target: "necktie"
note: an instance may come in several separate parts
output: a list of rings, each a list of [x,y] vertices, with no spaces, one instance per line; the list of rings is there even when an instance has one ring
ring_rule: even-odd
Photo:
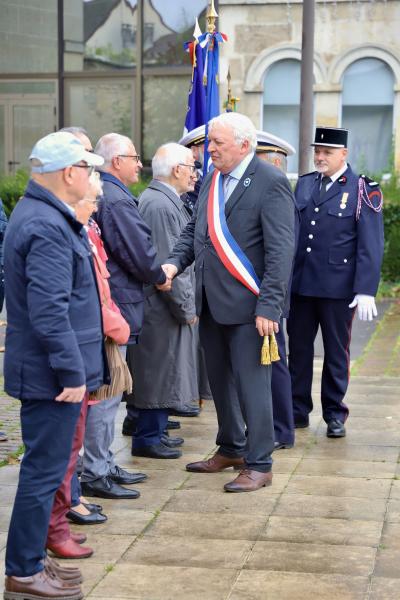
[[[324,196],[327,190],[327,186],[330,182],[331,184],[331,178],[327,176],[323,176],[322,179],[320,191],[320,196],[319,194],[320,199]]]
[[[227,175],[224,175],[223,187],[224,193],[224,200],[225,204],[226,204],[228,200],[231,193],[231,187],[230,185],[234,178],[232,178],[229,174],[225,174]]]

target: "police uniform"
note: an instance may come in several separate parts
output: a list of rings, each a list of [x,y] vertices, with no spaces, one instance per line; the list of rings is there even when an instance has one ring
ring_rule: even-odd
[[[321,397],[323,418],[328,424],[327,436],[332,437],[343,437],[345,430],[343,425],[349,412],[343,401],[348,386],[350,357],[349,350],[354,309],[349,307],[354,297],[353,306],[361,294],[373,299],[378,288],[383,251],[383,222],[381,209],[382,197],[378,184],[363,176],[357,176],[347,164],[343,171],[324,191],[325,182],[319,172],[309,173],[299,178],[295,194],[301,217],[301,223],[292,284],[291,310],[288,322],[289,344],[289,366],[292,382],[293,404],[296,427],[307,427],[313,406],[311,391],[313,374],[314,340],[320,326],[325,350],[321,387]],[[347,130],[317,127],[314,146],[347,147]],[[337,422],[338,429],[330,430],[330,424]]]
[[[272,373],[271,384],[274,428],[275,444],[275,449],[290,448],[294,445],[295,437],[294,422],[292,400],[292,391],[290,374],[288,369],[286,343],[284,332],[284,318],[287,318],[289,314],[289,306],[290,294],[289,291],[280,323],[279,331],[276,335],[280,360],[272,363]],[[264,154],[269,163],[268,155],[275,154],[281,155],[285,157],[295,154],[295,149],[286,141],[268,132],[257,130],[257,144],[256,153],[262,159]],[[296,218],[296,227],[298,222]],[[278,165],[274,160],[274,164]]]
[[[203,164],[196,159],[195,163],[197,170],[197,178],[194,189],[182,195],[181,198],[189,214],[192,215],[200,190],[203,179]],[[205,125],[202,125],[184,134],[178,143],[190,149],[194,146],[204,146],[205,140]]]

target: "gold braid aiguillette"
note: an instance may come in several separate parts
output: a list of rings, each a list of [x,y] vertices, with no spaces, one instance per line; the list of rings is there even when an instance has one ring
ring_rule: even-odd
[[[269,336],[264,336],[263,343],[261,351],[261,365],[269,365],[273,362],[280,361],[280,358],[277,344],[274,332]]]

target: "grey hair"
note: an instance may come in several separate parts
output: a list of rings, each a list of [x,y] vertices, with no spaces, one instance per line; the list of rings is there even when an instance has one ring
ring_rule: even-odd
[[[64,127],[58,130],[60,132],[66,132],[70,133],[74,135],[80,135],[78,134],[84,135],[87,137],[89,137],[87,130],[85,128],[78,126],[71,126],[69,127]]]
[[[275,159],[280,159],[278,160],[282,163],[281,164],[279,168],[285,173],[287,172],[287,157],[283,153],[270,151],[272,152],[265,152],[261,153],[265,156],[267,162],[273,164]]]
[[[182,163],[186,164],[188,160],[193,160],[192,153],[190,149],[182,145],[172,142],[165,144],[158,148],[152,160],[152,169],[154,178],[166,177],[170,176],[173,168],[179,164]]]
[[[256,129],[251,120],[247,116],[240,113],[232,112],[223,113],[210,120],[208,124],[208,131],[211,131],[214,125],[220,125],[224,127],[229,127],[233,130],[233,134],[237,145],[241,145],[246,140],[249,142],[250,148],[253,153],[256,149],[257,143],[257,138]]]
[[[102,136],[97,143],[94,152],[104,158],[104,164],[98,169],[102,171],[106,171],[111,167],[113,158],[127,152],[132,142],[129,137],[116,133],[109,133]]]

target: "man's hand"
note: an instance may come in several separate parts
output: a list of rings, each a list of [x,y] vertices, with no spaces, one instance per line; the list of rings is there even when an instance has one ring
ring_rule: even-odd
[[[159,291],[166,292],[170,291],[172,286],[172,280],[167,275],[167,277],[166,281],[162,284],[156,284],[155,286]]]
[[[198,317],[196,316],[191,319],[187,321],[186,322],[187,325],[195,325],[198,321]]]
[[[162,264],[161,266],[165,273],[166,273],[167,277],[171,279],[171,280],[174,278],[178,271],[177,267],[175,265],[166,263],[168,264]]]
[[[263,337],[267,335],[272,335],[273,332],[278,333],[279,331],[279,323],[260,316],[256,316],[256,320],[255,322],[259,335]]]
[[[78,387],[65,387],[61,393],[54,400],[61,402],[78,403],[82,401],[86,390],[86,384]]]
[[[353,308],[357,306],[358,310],[358,316],[360,320],[365,321],[372,321],[374,316],[375,317],[378,315],[374,297],[369,295],[357,294],[354,298],[352,302],[349,306],[349,308]]]

